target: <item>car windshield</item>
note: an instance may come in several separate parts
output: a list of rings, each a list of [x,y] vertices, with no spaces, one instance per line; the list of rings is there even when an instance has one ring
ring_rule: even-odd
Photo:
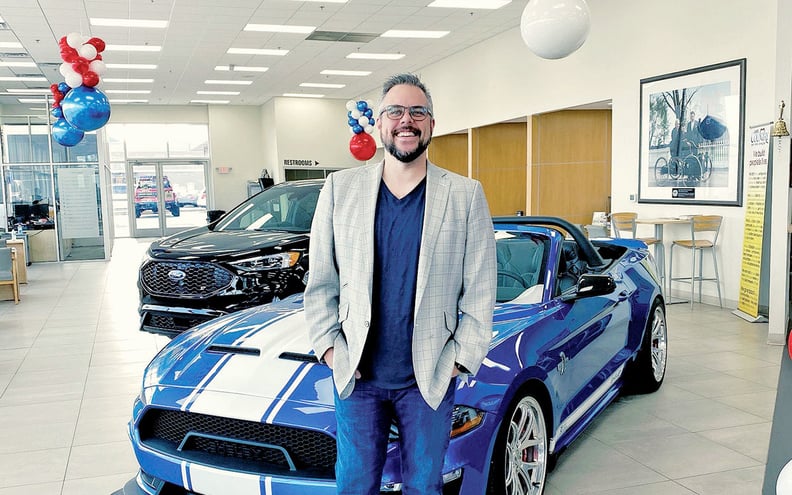
[[[533,304],[542,302],[549,246],[549,241],[547,237],[532,233],[515,231],[496,231],[497,264],[498,268],[496,301],[501,302],[511,302],[517,304]]]
[[[323,182],[312,181],[306,182],[295,181],[276,185],[250,198],[223,217],[215,227],[215,231],[233,231],[246,230],[250,231],[273,230],[295,232],[309,232],[318,197]]]

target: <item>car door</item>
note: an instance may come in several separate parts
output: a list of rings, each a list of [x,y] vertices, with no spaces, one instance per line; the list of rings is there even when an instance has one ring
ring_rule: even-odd
[[[628,298],[637,287],[623,275],[622,266],[618,263],[609,273],[616,283],[616,290],[606,295],[566,300],[560,295],[556,296],[551,303],[553,310],[552,318],[557,328],[555,337],[546,354],[557,364],[552,377],[562,410],[560,420],[564,420],[571,415],[579,417],[602,396],[607,392],[614,380],[618,378],[621,368],[627,357],[626,347],[631,310]]]

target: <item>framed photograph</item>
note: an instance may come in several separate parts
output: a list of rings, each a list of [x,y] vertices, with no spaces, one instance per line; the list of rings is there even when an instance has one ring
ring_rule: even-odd
[[[746,58],[644,79],[640,81],[640,125],[638,202],[643,203],[702,204],[742,206],[743,173],[745,82]]]

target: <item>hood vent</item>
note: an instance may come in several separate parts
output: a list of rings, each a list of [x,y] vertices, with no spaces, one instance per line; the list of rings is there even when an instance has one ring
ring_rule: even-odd
[[[211,345],[207,350],[207,352],[221,353],[226,354],[240,354],[256,356],[260,356],[260,349],[247,347],[243,347],[223,345]]]
[[[308,354],[291,352],[282,352],[279,356],[280,359],[291,360],[303,362],[307,362],[317,364],[318,362],[317,356],[312,354]]]
[[[335,42],[344,42],[367,43],[379,37],[379,34],[373,33],[338,32],[332,31],[317,31],[312,32],[309,36],[304,39],[309,40]]]

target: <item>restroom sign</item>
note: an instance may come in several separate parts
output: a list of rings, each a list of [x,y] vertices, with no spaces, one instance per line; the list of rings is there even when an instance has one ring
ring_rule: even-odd
[[[306,159],[284,159],[282,164],[286,167],[291,166],[305,167],[309,167],[318,166],[319,162],[314,160]]]

